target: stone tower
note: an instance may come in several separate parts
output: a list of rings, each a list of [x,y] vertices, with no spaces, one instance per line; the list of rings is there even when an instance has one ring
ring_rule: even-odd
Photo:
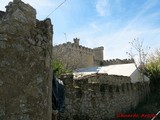
[[[98,48],[94,48],[93,51],[94,57],[94,61],[95,65],[99,64],[102,60],[103,62],[103,53],[104,47],[96,47]]]
[[[74,40],[74,44],[79,46],[79,43],[80,39],[76,38],[72,39]]]

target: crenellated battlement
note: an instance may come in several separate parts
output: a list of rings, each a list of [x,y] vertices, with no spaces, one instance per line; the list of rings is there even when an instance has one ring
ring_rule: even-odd
[[[102,65],[105,66],[106,65],[110,65],[121,64],[134,63],[134,60],[132,59],[126,59],[120,60],[122,59],[112,59],[108,60],[102,61]]]
[[[69,49],[73,51],[79,51],[87,54],[90,53],[88,54],[93,54],[93,49],[80,45],[79,46],[79,42],[78,44],[77,41],[74,43],[69,42],[57,45],[54,46],[53,49],[59,49],[64,48]],[[74,40],[77,40],[77,38],[74,38]],[[78,40],[79,40],[79,39],[78,38]]]
[[[115,117],[116,112],[117,113],[124,112],[138,105],[138,103],[144,99],[149,92],[149,83],[147,82],[143,82],[131,83],[131,81],[129,77],[119,76],[110,75],[106,74],[94,74],[79,78],[80,79],[73,79],[73,74],[68,74],[70,75],[62,75],[61,78],[63,81],[65,86],[66,98],[66,107],[67,113],[64,113],[64,118],[69,118],[73,120],[75,115],[79,115],[79,113],[82,113],[82,115],[86,115],[90,117],[89,118],[93,120],[111,118]]]
[[[93,50],[104,50],[104,47],[102,45],[101,47],[93,48]]]
[[[66,75],[61,75],[61,78],[59,79],[62,79],[65,85],[75,85],[81,87],[87,86],[87,84],[101,84],[112,85],[116,85],[121,86],[123,84],[132,84],[131,81],[131,79],[130,78],[125,76],[109,75],[105,73],[94,73],[96,74],[87,75],[82,77],[76,78],[74,79],[72,74]]]
[[[63,64],[66,64],[66,60],[68,58],[70,58],[75,61],[76,61],[76,63],[75,65],[73,61],[71,66],[72,69],[80,68],[84,67],[88,67],[100,65],[100,61],[104,60],[103,59],[103,49],[104,49],[101,45],[101,47],[94,48],[94,49],[83,46],[79,44],[80,40],[81,39],[75,38],[73,40],[74,42],[73,43],[69,42],[57,45],[54,46],[53,49],[54,52],[52,52],[58,56],[61,56],[60,59],[65,59],[63,62],[65,63]],[[72,68],[73,67],[72,66],[76,66],[75,68]],[[65,58],[64,57],[68,56],[69,57]]]

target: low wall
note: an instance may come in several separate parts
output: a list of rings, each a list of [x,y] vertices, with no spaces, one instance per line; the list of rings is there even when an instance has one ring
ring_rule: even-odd
[[[75,80],[73,80],[72,75],[65,76],[65,75],[60,78],[64,81],[65,87],[65,94],[66,100],[65,98],[66,109],[64,114],[61,114],[61,119],[67,120],[66,119],[72,120],[79,119],[88,120],[86,119],[95,120],[102,120],[108,118],[114,118],[117,113],[123,113],[128,110],[135,106],[141,101],[142,101],[149,92],[149,84],[147,83],[137,83],[133,84],[130,82],[130,78],[121,76],[110,76],[103,74],[97,74],[99,75],[90,76],[83,78]]]
[[[109,59],[111,60],[107,60],[101,61],[101,65],[104,66],[110,65],[121,64],[134,63],[134,60],[132,59]]]

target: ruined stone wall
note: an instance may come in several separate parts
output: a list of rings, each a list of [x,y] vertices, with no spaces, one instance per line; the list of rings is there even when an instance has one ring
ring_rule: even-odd
[[[104,120],[108,118],[113,118],[115,117],[117,113],[123,113],[128,110],[134,107],[141,101],[142,101],[149,92],[149,85],[147,82],[143,83],[136,83],[134,84],[130,82],[130,78],[129,77],[117,76],[109,76],[105,74],[98,74],[90,76],[79,79],[73,80],[72,75],[65,76],[65,75],[61,77],[65,85],[65,93],[66,97],[65,99],[66,109],[63,115],[62,113],[60,117],[61,120],[65,119],[74,120],[75,120],[79,118],[83,119],[100,120]]]
[[[52,27],[50,19],[48,19],[41,21],[36,20],[36,10],[28,4],[26,4],[20,0],[14,0],[6,6],[6,12],[1,14],[0,27],[0,120],[51,120],[51,113],[52,109],[51,98],[51,89],[52,71],[51,67],[52,41]]]

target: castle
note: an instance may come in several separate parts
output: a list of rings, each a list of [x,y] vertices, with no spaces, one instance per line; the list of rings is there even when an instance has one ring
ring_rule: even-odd
[[[98,66],[104,66],[108,65],[121,64],[134,63],[134,60],[132,59],[122,59],[124,60],[118,59],[104,60],[103,53],[104,47],[101,46],[96,48],[90,48],[83,46],[79,44],[80,40],[81,39],[75,38],[72,40],[74,41],[73,43],[69,42],[58,45],[53,46],[53,58],[55,58],[56,56],[57,59],[62,61],[66,66],[66,68],[70,68],[73,69],[89,67]]]
[[[141,74],[135,66],[133,59],[126,59],[122,60],[118,59],[108,60],[103,60],[103,52],[104,48],[100,47],[92,49],[79,45],[79,39],[75,38],[74,43],[68,42],[58,46],[54,46],[53,49],[54,54],[58,53],[57,57],[61,58],[65,64],[71,63],[73,64],[72,68],[79,68],[74,70],[73,74],[61,75],[60,79],[64,82],[65,88],[65,100],[66,112],[60,115],[62,120],[70,119],[71,120],[80,119],[103,120],[112,118],[116,118],[117,113],[123,113],[131,109],[136,107],[142,100],[145,100],[150,90],[149,85],[149,79]]]
[[[50,19],[40,21],[36,19],[36,10],[28,4],[26,4],[20,0],[14,0],[6,6],[6,12],[0,11],[0,52],[0,73],[1,77],[0,78],[0,120],[52,120],[52,104],[51,99],[52,87],[51,79],[52,81],[52,50],[53,48],[55,53],[63,53],[56,57],[62,57],[64,61],[70,60],[67,63],[75,63],[73,64],[68,64],[72,67],[78,67],[97,66],[102,62],[103,65],[114,64],[118,64],[133,61],[131,60],[121,60],[117,59],[115,60],[103,61],[103,47],[100,47],[92,49],[79,45],[79,39],[75,38],[73,43],[69,42],[62,45],[55,46],[52,48],[52,39],[53,31]],[[149,87],[149,82],[138,82],[132,83],[132,77],[121,74],[111,75],[112,68],[111,71],[103,74],[94,74],[75,79],[74,79],[72,74],[60,76],[65,86],[65,97],[66,111],[62,116],[62,120],[74,120],[77,118],[97,120],[103,120],[107,117],[112,119],[116,114],[120,112],[122,113],[134,107],[147,96],[150,90]],[[126,71],[129,72],[128,66]],[[77,66],[74,66],[76,61]]]
[[[78,68],[87,67],[96,66],[100,66],[101,61],[103,61],[103,53],[104,47],[99,47],[91,49],[92,48],[85,47],[79,44],[80,40],[81,39],[75,38],[73,39],[74,43],[69,42],[54,46],[53,49],[54,53],[54,57],[56,57],[62,60],[63,62],[64,63],[68,65],[67,67],[74,69]]]

